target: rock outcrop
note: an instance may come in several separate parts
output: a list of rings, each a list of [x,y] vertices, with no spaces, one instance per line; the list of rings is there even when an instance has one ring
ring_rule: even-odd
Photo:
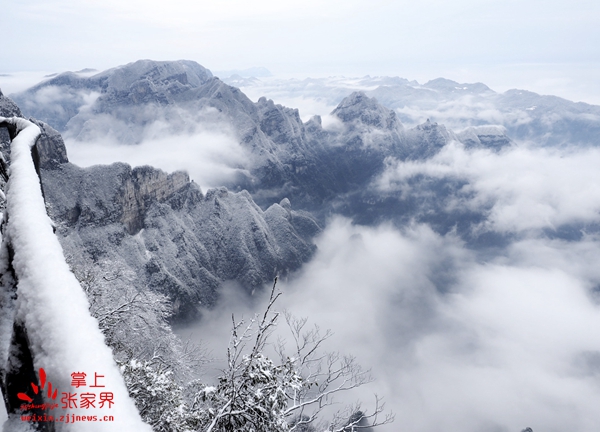
[[[204,194],[185,172],[169,173],[147,166],[133,168],[125,163],[81,168],[69,162],[62,137],[55,129],[40,121],[34,120],[43,131],[37,145],[43,187],[49,213],[54,221],[65,252],[74,266],[86,268],[101,262],[108,262],[132,275],[130,282],[139,290],[151,289],[164,294],[172,300],[175,319],[193,318],[201,307],[213,305],[218,297],[220,287],[224,281],[233,281],[250,292],[273,280],[276,275],[283,275],[298,268],[311,257],[315,249],[312,239],[320,230],[314,218],[307,213],[293,211],[287,198],[263,211],[247,191],[231,192],[226,188],[213,189]],[[98,77],[94,81],[99,87],[112,89],[99,106],[111,110],[112,105],[123,106],[114,98],[121,98],[134,105],[147,98],[161,103],[160,95],[176,98],[182,88],[196,87],[215,81],[208,71],[185,62],[175,65],[150,65],[146,62],[137,62],[130,67],[144,73],[140,79],[122,71]],[[88,88],[88,82],[72,74],[59,75],[53,82]],[[0,93],[0,110],[7,115],[21,115],[19,107]],[[137,86],[142,80],[151,85],[150,93],[145,93]],[[137,96],[123,90],[133,86]],[[4,140],[6,151],[11,138],[7,135]],[[158,77],[160,82],[155,86],[151,80]]]
[[[298,268],[312,256],[315,248],[310,239],[321,230],[310,215],[293,211],[288,201],[274,205],[264,212],[255,204],[247,191],[232,193],[225,188],[209,190],[205,196],[183,171],[168,174],[149,166],[134,168],[122,163],[84,168],[66,162],[55,169],[41,170],[49,211],[55,222],[64,247],[74,265],[83,266],[103,261],[124,266],[136,275],[132,282],[140,291],[148,288],[165,294],[172,300],[176,317],[180,319],[194,317],[200,306],[210,306],[216,301],[221,283],[232,279],[249,291],[259,288],[278,274],[284,274]]]

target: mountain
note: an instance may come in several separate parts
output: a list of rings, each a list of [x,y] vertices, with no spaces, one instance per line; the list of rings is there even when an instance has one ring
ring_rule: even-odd
[[[433,156],[449,141],[461,138],[435,122],[428,121],[409,129],[403,126],[396,113],[362,92],[354,92],[342,100],[332,114],[340,123],[340,129],[324,128],[319,116],[303,123],[298,110],[284,107],[266,98],[253,102],[238,89],[224,83],[202,67],[192,62],[155,62],[143,60],[87,77],[72,73],[60,74],[14,97],[30,115],[36,116],[54,125],[69,138],[82,143],[110,137],[121,143],[137,144],[150,136],[184,134],[199,124],[222,124],[233,129],[236,140],[253,155],[236,168],[239,175],[224,186],[234,191],[247,190],[263,209],[287,197],[297,207],[312,211],[321,221],[335,210],[330,206],[342,195],[365,189],[374,178],[383,171],[387,157],[416,160]],[[478,130],[474,129],[465,136],[467,145],[483,145]],[[497,148],[510,144],[510,140],[496,130],[493,147]]]
[[[283,106],[263,96],[253,103],[239,88],[228,85],[193,61],[159,62],[142,60],[89,76],[75,73],[60,74],[14,97],[25,106],[38,106],[28,114],[46,115],[46,120],[60,128],[68,139],[81,145],[109,140],[133,146],[155,138],[192,136],[197,127],[228,130],[247,155],[230,166],[237,174],[222,182],[230,194],[247,191],[263,213],[286,198],[297,209],[308,212],[322,227],[331,215],[341,214],[360,224],[373,225],[388,221],[402,227],[411,222],[427,223],[440,234],[455,231],[471,246],[477,248],[503,244],[505,234],[493,233],[485,228],[493,204],[477,206],[456,203],[467,202],[475,195],[469,192],[469,178],[464,175],[441,175],[424,168],[430,163],[445,164],[444,159],[458,151],[469,157],[478,151],[498,154],[535,138],[534,146],[594,146],[597,107],[519,91],[498,94],[482,83],[462,84],[446,79],[433,80],[423,85],[398,78],[364,78],[344,84],[353,89],[336,104],[325,122],[319,115],[303,121],[299,110]],[[340,82],[312,80],[293,84],[305,89],[331,85],[331,95],[341,92]],[[576,236],[583,226],[554,229],[557,236]],[[424,173],[405,176],[401,172],[407,168],[423,167]],[[384,186],[385,181],[398,177],[402,179]],[[448,120],[452,128],[440,123],[436,119]],[[551,122],[543,112],[553,116]]]
[[[251,294],[276,274],[287,274],[309,263],[290,278],[288,303],[338,331],[344,347],[360,349],[395,390],[407,384],[406,376],[420,392],[432,394],[431,382],[454,383],[457,377],[485,376],[490,367],[510,386],[498,391],[502,400],[524,386],[511,361],[499,367],[498,359],[514,359],[514,352],[525,353],[533,368],[547,372],[548,383],[558,383],[551,393],[560,395],[567,367],[574,386],[586,385],[597,371],[597,353],[587,340],[573,346],[571,333],[582,334],[578,327],[565,332],[562,323],[572,322],[573,309],[591,310],[587,300],[596,298],[600,280],[594,265],[598,255],[599,207],[597,166],[600,156],[594,131],[597,108],[518,91],[499,94],[482,84],[461,84],[441,78],[422,85],[398,78],[365,78],[342,81],[315,80],[292,83],[315,93],[330,85],[322,98],[336,97],[328,115],[310,116],[265,97],[250,99],[242,91],[210,75],[204,68],[182,62],[141,61],[86,77],[78,73],[54,77],[17,97],[37,103],[40,113],[56,113],[58,132],[41,123],[45,133],[39,143],[42,179],[48,207],[69,260],[90,297],[107,298],[99,312],[113,311],[142,297],[147,303],[129,311],[129,326],[106,324],[121,333],[116,341],[126,347],[133,338],[153,358],[166,304],[179,320],[194,319],[202,307],[215,305],[225,285],[235,283]],[[136,150],[166,157],[198,137],[197,129],[225,131],[245,152],[224,168],[237,171],[219,187],[203,190],[185,173],[120,163],[82,168],[68,162],[60,132],[75,145],[108,146],[110,151]],[[554,325],[564,337],[563,365],[549,371],[547,346],[555,347]],[[427,423],[433,408],[442,403],[439,420],[457,404],[442,398],[415,415]],[[502,420],[478,418],[470,429],[504,428]],[[210,337],[218,325],[220,307],[205,322]],[[470,419],[473,398],[467,395],[460,419]],[[391,400],[397,406],[410,406],[414,399],[410,390],[405,398]],[[11,113],[19,109],[4,97],[0,107]],[[536,103],[556,104],[541,117]],[[544,407],[547,399],[534,392],[529,398]],[[185,357],[179,349],[172,349],[169,359]],[[597,318],[591,314],[581,328],[589,328]],[[524,339],[522,322],[530,324],[530,335]],[[448,359],[456,366],[443,371]],[[498,351],[499,341],[511,349]],[[555,401],[571,407],[571,399]],[[525,424],[530,412],[519,413]],[[153,314],[155,326],[145,323]],[[580,127],[584,119],[591,128]]]
[[[502,126],[511,139],[546,146],[562,146],[575,145],[598,146],[597,136],[600,129],[600,107],[580,102],[574,102],[554,96],[540,95],[530,91],[515,89],[500,93],[481,83],[462,83],[442,78],[435,79],[423,84],[397,77],[376,77],[366,76],[361,78],[331,77],[324,78],[288,79],[264,78],[237,82],[241,90],[248,94],[275,97],[283,103],[300,104],[304,108],[304,114],[310,116],[315,107],[328,107],[332,110],[347,95],[356,91],[363,91],[368,97],[374,97],[384,106],[395,111],[405,126],[413,127],[429,119],[457,132],[469,127],[486,126]]]
[[[321,230],[314,218],[304,212],[293,211],[287,198],[261,211],[247,191],[231,192],[224,187],[203,192],[184,172],[167,173],[148,166],[134,168],[122,163],[81,168],[69,162],[61,135],[46,123],[36,121],[43,131],[38,143],[42,183],[49,214],[55,222],[57,233],[72,266],[81,270],[102,263],[110,263],[131,275],[131,285],[142,291],[148,288],[166,295],[172,301],[174,316],[180,320],[195,317],[200,307],[212,306],[217,301],[219,288],[224,281],[235,281],[250,292],[270,281],[278,274],[283,275],[298,268],[311,257],[315,249],[311,239]],[[8,98],[0,95],[0,108],[5,115],[21,115],[18,107]],[[6,145],[10,142],[5,136],[2,141],[6,156],[10,160]]]
[[[288,201],[273,205],[264,212],[256,206],[247,192],[231,193],[226,189],[210,190],[205,194],[182,172],[168,174],[150,167],[132,168],[124,163],[83,169],[70,164],[64,164],[57,169],[43,171],[43,182],[51,216],[58,222],[57,232],[62,238],[63,245],[76,265],[105,261],[123,263],[136,274],[134,285],[141,289],[147,287],[167,295],[173,301],[175,311],[180,318],[193,316],[198,305],[211,306],[217,300],[219,286],[225,281],[235,280],[250,292],[276,276],[296,269],[311,257],[314,249],[310,239],[320,230],[313,219],[305,214],[292,211]]]

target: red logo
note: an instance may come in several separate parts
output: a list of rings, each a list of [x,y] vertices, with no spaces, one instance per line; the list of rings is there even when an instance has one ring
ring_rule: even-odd
[[[43,391],[46,383],[46,374],[44,369],[40,367],[39,372],[40,384],[42,385],[39,387],[32,382],[31,386],[35,395],[39,393],[40,389]],[[48,398],[54,400],[57,398],[58,393],[58,389],[54,389],[54,393],[52,390],[52,383],[48,381],[48,385],[47,396]],[[22,392],[17,394],[18,399],[25,401],[29,403],[33,402],[33,399],[25,393]]]

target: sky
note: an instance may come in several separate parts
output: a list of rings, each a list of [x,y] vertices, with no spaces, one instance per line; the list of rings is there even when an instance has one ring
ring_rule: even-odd
[[[519,88],[600,104],[600,85],[596,79],[600,71],[600,29],[597,25],[600,15],[600,3],[590,0],[526,0],[461,0],[450,2],[431,0],[416,2],[385,0],[271,1],[224,0],[219,2],[174,0],[167,3],[154,0],[131,0],[126,2],[114,0],[24,0],[3,8],[2,31],[16,37],[0,51],[0,74],[31,72],[49,73],[90,68],[102,70],[144,58],[159,60],[191,59],[212,70],[223,70],[266,67],[276,76],[310,77],[337,75],[351,76],[378,75],[399,76],[424,82],[441,76],[461,82],[483,82],[497,91]],[[23,89],[24,83],[10,77],[0,77],[0,86],[7,93]],[[40,77],[32,74],[27,84]]]
[[[480,229],[507,235],[513,240],[489,257],[480,257],[453,232],[441,235],[425,224],[363,227],[339,217],[331,219],[317,240],[318,254],[298,274],[281,284],[285,294],[281,305],[336,333],[328,348],[356,354],[360,363],[373,369],[377,385],[359,396],[368,404],[371,390],[381,392],[397,415],[397,422],[385,431],[404,429],[425,432],[444,430],[510,432],[530,426],[536,431],[596,431],[600,418],[600,337],[590,330],[599,327],[600,236],[582,231],[580,240],[570,241],[546,235],[561,226],[599,225],[600,216],[600,152],[594,149],[542,149],[516,145],[498,153],[451,145],[432,159],[418,163],[391,161],[376,183],[383,191],[410,186],[410,179],[422,175],[466,181],[468,193],[455,196],[454,205],[490,208]],[[461,82],[484,82],[498,92],[514,87],[600,104],[600,28],[600,3],[589,1],[500,1],[476,0],[403,2],[399,1],[237,1],[203,2],[131,0],[45,1],[23,0],[3,9],[4,34],[19,35],[0,50],[0,75],[0,86],[6,94],[24,88],[47,73],[94,68],[101,70],[145,58],[160,60],[191,59],[214,71],[263,66],[279,77],[395,75],[423,82],[441,76]],[[227,132],[198,127],[187,142],[206,140],[215,146],[202,146],[203,157],[193,158],[190,174],[208,172],[202,161],[213,156],[222,163],[217,147],[235,154],[236,144]],[[202,340],[213,335],[226,345],[229,315],[217,308],[213,322],[205,320]],[[148,154],[175,144],[152,136],[141,144]],[[179,159],[164,161],[166,170],[181,168]],[[97,142],[91,150],[99,152],[110,143]],[[244,308],[235,300],[232,309]]]

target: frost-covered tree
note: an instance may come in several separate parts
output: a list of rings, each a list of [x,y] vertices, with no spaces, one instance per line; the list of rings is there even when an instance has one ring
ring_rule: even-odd
[[[151,425],[155,432],[190,432],[199,430],[201,413],[194,411],[186,401],[191,399],[184,382],[190,378],[192,371],[207,358],[201,349],[182,342],[173,332],[168,322],[171,312],[170,303],[165,296],[148,290],[144,292],[137,291],[130,280],[136,275],[121,264],[106,262],[73,264],[74,259],[70,259],[72,269],[86,293],[90,303],[90,312],[98,321],[99,326],[105,336],[106,343],[113,351],[114,358],[119,365],[128,390],[145,422]]]
[[[372,380],[369,372],[362,369],[352,357],[322,352],[322,346],[331,335],[329,331],[322,333],[318,327],[307,328],[307,320],[276,312],[273,308],[279,296],[274,282],[265,312],[248,321],[236,321],[232,315],[232,332],[226,358],[226,366],[214,385],[207,385],[197,380],[185,384],[190,372],[205,359],[198,350],[190,350],[174,335],[168,322],[170,307],[167,298],[152,292],[137,292],[128,279],[135,276],[123,267],[112,263],[72,267],[90,300],[90,310],[97,319],[120,367],[129,392],[145,422],[151,425],[155,432],[242,432],[300,432],[331,431],[340,432],[369,431],[371,427],[393,421],[392,414],[382,415],[383,407],[378,398],[372,412],[368,413],[356,405],[328,415],[328,421],[322,420],[324,408],[333,404],[335,395],[358,387]],[[285,319],[292,343],[287,344],[280,339],[274,344],[270,341],[282,315]]]
[[[161,364],[179,376],[187,374],[196,360],[202,360],[195,351],[190,352],[187,346],[181,343],[180,339],[174,334],[168,321],[172,312],[170,302],[164,295],[148,290],[140,291],[134,288],[132,279],[136,277],[134,272],[128,269],[123,264],[103,261],[102,262],[71,265],[72,269],[86,293],[90,303],[90,312],[98,321],[99,326],[105,336],[107,344],[112,348],[116,360],[122,363],[132,359]]]
[[[381,416],[384,408],[377,397],[375,407],[370,414],[354,406],[335,413],[327,422],[319,418],[325,407],[332,405],[336,394],[356,388],[371,381],[371,375],[356,363],[354,358],[341,356],[336,353],[323,353],[320,346],[331,336],[330,332],[321,333],[318,327],[306,330],[307,319],[294,319],[289,313],[284,315],[294,341],[293,348],[289,349],[283,341],[278,342],[275,349],[277,362],[266,356],[269,346],[268,341],[278,323],[280,314],[273,311],[273,307],[280,294],[276,292],[276,279],[265,312],[249,321],[233,321],[232,335],[227,352],[227,366],[215,387],[206,387],[196,402],[204,404],[211,422],[202,430],[206,432],[221,431],[271,432],[308,431],[320,420],[318,428],[322,430],[341,432],[361,430],[393,421],[393,414],[388,414]]]

